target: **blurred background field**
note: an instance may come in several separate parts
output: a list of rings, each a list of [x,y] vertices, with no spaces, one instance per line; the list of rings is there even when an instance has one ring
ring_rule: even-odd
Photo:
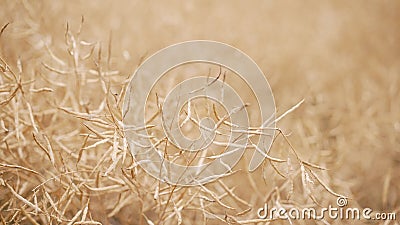
[[[257,220],[257,211],[264,203],[290,205],[298,207],[313,205],[317,207],[335,203],[336,199],[333,192],[349,197],[349,205],[356,207],[369,207],[378,212],[396,212],[400,217],[400,14],[400,1],[200,1],[15,1],[1,0],[0,5],[0,123],[0,211],[2,224],[97,224],[227,224],[231,223],[264,224],[270,222]],[[120,122],[122,98],[127,81],[141,61],[163,47],[180,42],[195,39],[206,39],[220,41],[236,47],[248,54],[262,69],[271,85],[279,116],[305,98],[304,104],[277,123],[302,159],[328,169],[308,168],[305,173],[301,171],[301,163],[297,162],[285,138],[279,135],[271,150],[272,156],[295,161],[272,166],[268,161],[256,173],[248,174],[239,164],[237,173],[203,187],[182,188],[161,184],[136,167],[124,141]],[[324,221],[291,221],[295,224],[375,224],[370,221],[338,221],[328,219]],[[290,224],[290,221],[278,220],[271,224]],[[398,220],[377,222],[384,224],[398,224]],[[304,183],[304,176],[312,177]]]

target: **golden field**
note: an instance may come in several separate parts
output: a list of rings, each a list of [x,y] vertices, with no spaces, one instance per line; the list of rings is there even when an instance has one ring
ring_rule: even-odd
[[[400,1],[390,1],[239,1],[21,1],[1,0],[0,5],[0,204],[0,221],[4,224],[356,224],[399,224],[399,218],[395,221],[341,220],[265,220],[257,218],[257,209],[267,203],[272,206],[321,208],[336,204],[337,196],[347,196],[348,207],[371,208],[376,212],[400,213],[400,19]],[[253,173],[246,172],[246,157],[235,167],[234,174],[200,187],[180,187],[164,184],[154,179],[137,166],[126,144],[121,119],[122,105],[127,83],[140,63],[158,50],[172,44],[195,39],[204,39],[224,42],[241,50],[255,60],[272,86],[278,117],[304,99],[302,104],[276,123],[283,133],[278,133],[270,152],[271,156],[285,162],[265,161],[261,167]]]

